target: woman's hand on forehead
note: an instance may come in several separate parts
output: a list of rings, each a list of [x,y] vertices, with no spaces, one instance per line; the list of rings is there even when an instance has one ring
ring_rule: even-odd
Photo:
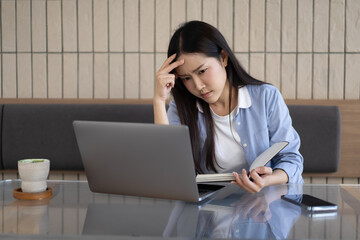
[[[173,62],[176,57],[176,54],[174,54],[165,60],[165,61],[162,66],[159,70],[160,71],[165,73],[169,73],[175,69],[176,68],[184,64],[184,59],[179,59],[174,62]]]
[[[173,55],[166,59],[159,70],[156,73],[156,79],[154,96],[154,100],[159,99],[162,101],[165,101],[170,93],[171,89],[174,87],[176,78],[175,74],[171,73],[174,69],[183,64],[184,64],[184,59],[176,60],[178,61],[173,62],[176,57],[176,54],[173,54]]]

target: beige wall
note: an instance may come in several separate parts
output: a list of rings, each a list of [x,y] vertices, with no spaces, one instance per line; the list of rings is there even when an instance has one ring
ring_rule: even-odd
[[[217,26],[224,35],[245,68],[256,77],[272,83],[280,89],[285,98],[292,99],[360,99],[360,1],[356,0],[62,0],[0,0],[1,15],[0,34],[0,73],[1,79],[0,98],[151,98],[153,94],[154,74],[165,58],[168,42],[172,32],[179,24],[187,20],[200,19]]]

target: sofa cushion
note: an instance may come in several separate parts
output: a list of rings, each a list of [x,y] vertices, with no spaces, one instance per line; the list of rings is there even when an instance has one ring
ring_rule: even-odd
[[[93,104],[89,105],[85,104],[9,104],[0,106],[0,120],[2,135],[0,147],[2,162],[1,169],[17,169],[17,160],[27,158],[47,158],[51,160],[51,170],[84,170],[78,149],[73,129],[72,122],[76,120],[135,122],[153,123],[153,108],[151,104],[146,105],[142,104]],[[289,105],[289,110],[292,117],[294,127],[299,134],[302,142],[300,151],[304,157],[304,172],[334,172],[338,169],[340,158],[341,121],[339,108],[335,106],[321,106]]]
[[[46,158],[51,160],[51,170],[83,170],[83,167],[74,132],[72,122],[76,120],[110,121],[129,122],[136,122],[153,123],[153,109],[152,105],[121,104],[95,104],[91,105],[81,104],[9,104],[4,106],[3,123],[3,167],[6,169],[17,169],[17,161],[26,158]]]
[[[340,158],[341,120],[339,107],[335,106],[327,106],[291,105],[289,107],[290,114],[292,118],[294,127],[300,136],[301,142],[300,152],[304,158],[304,172],[315,172],[319,173],[326,172],[336,172],[339,166]]]

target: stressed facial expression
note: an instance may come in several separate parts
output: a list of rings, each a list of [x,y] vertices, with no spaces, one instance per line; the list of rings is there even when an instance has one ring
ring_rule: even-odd
[[[193,53],[189,54],[181,54],[178,58],[178,60],[184,59],[184,64],[176,68],[176,75],[181,79],[183,83],[190,93],[197,97],[202,99],[210,104],[215,104],[224,97],[224,90],[227,85],[227,76],[225,68],[227,64],[227,59],[228,59],[226,54],[222,54],[220,62],[218,58],[208,57],[202,54]]]

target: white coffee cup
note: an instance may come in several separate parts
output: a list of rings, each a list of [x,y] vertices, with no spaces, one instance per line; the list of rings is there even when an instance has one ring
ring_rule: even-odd
[[[32,193],[37,192],[44,192],[47,188],[47,184],[46,180],[48,176],[50,167],[50,161],[47,159],[24,159],[18,161],[18,169],[21,180],[21,186],[22,192]]]

